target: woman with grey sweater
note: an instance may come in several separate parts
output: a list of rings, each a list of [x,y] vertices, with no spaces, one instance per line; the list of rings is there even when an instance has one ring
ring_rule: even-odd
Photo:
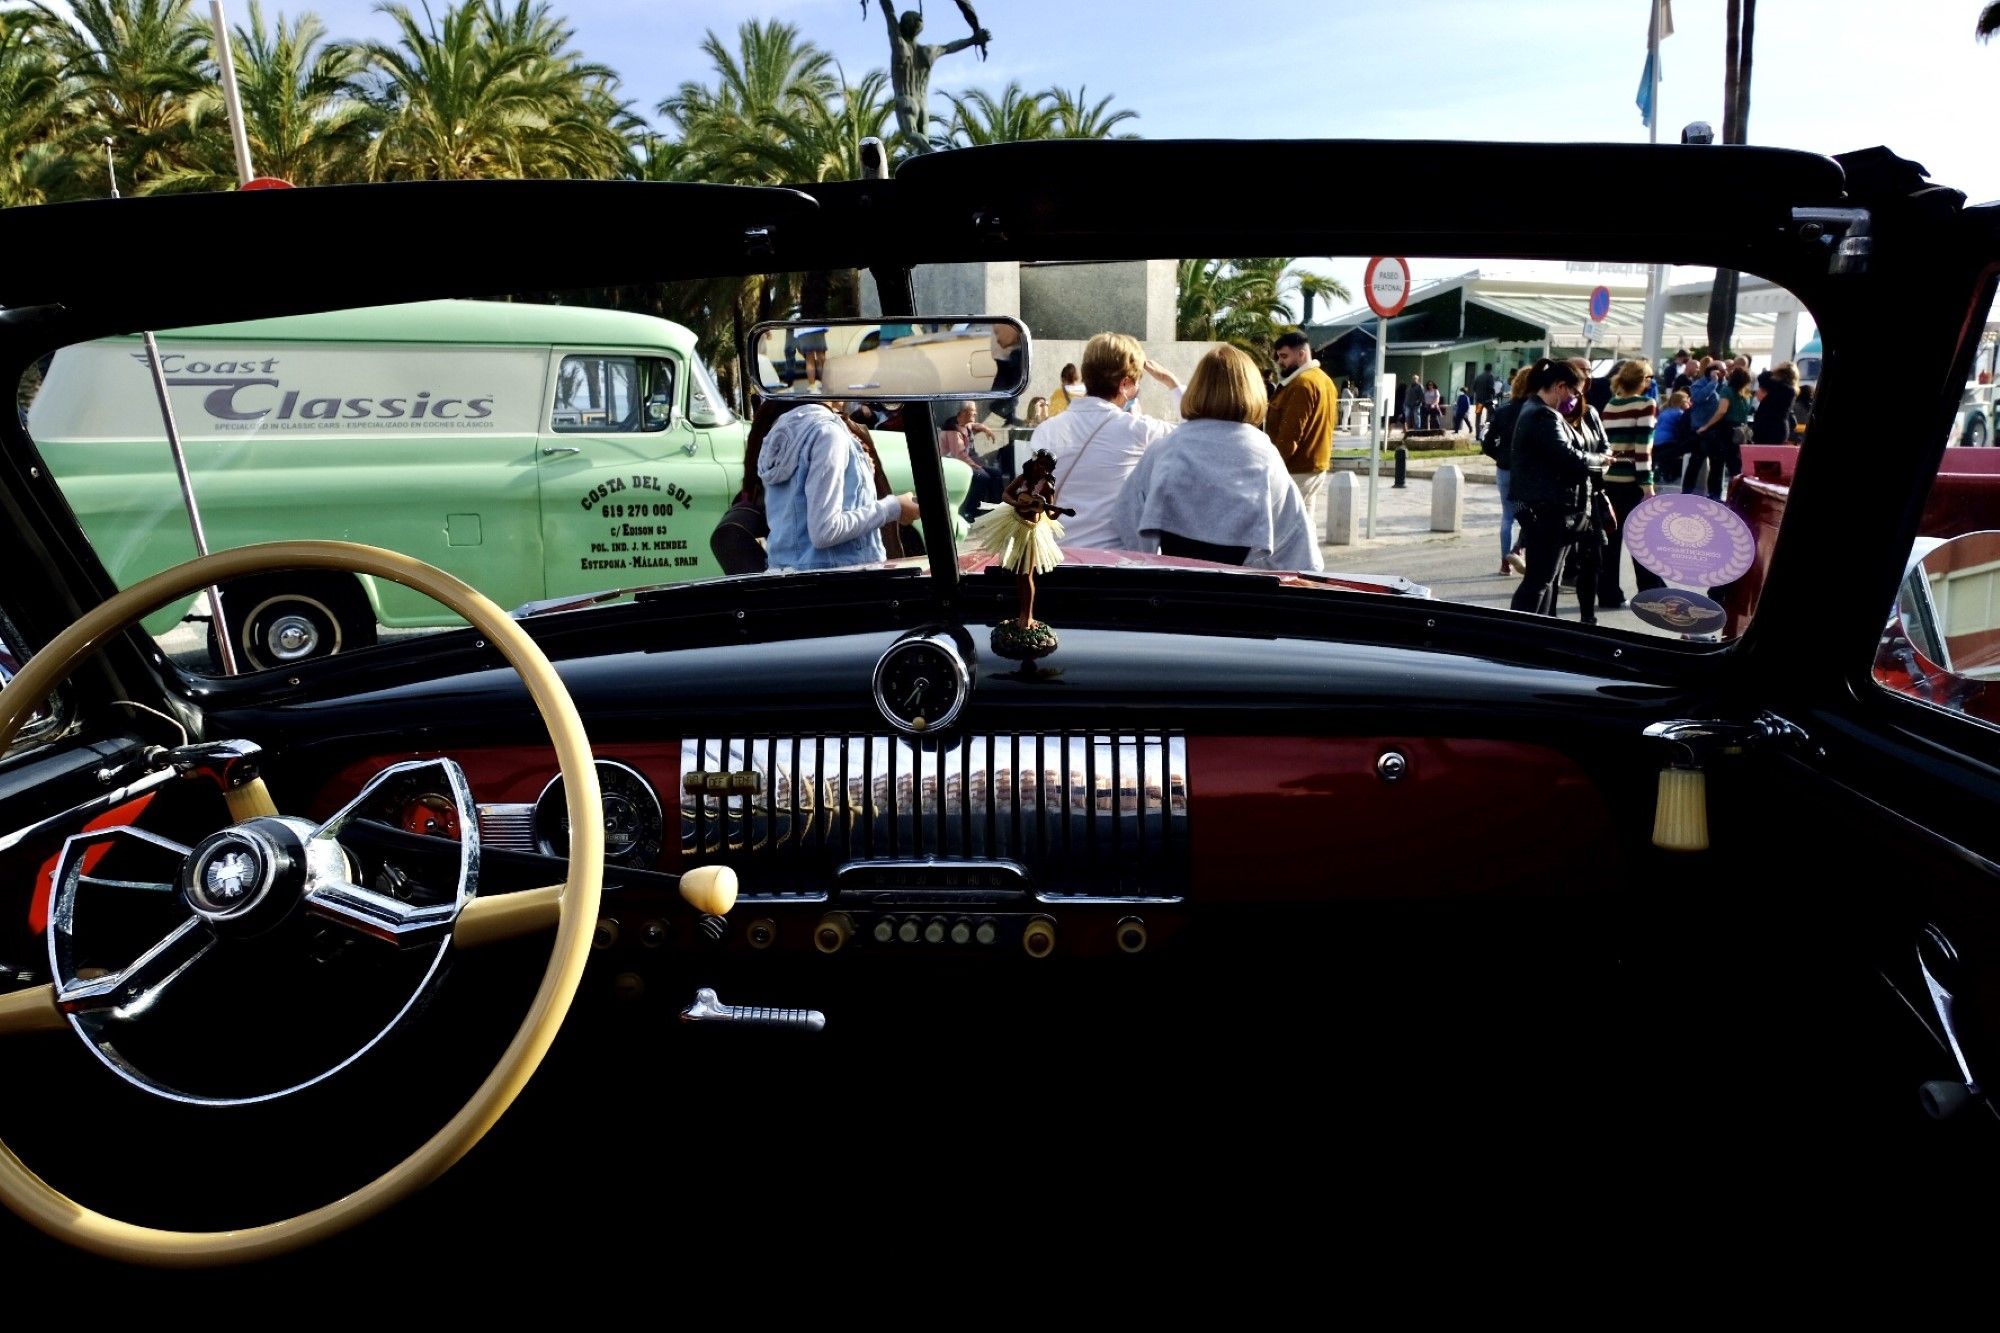
[[[1240,350],[1225,345],[1206,354],[1196,368],[1180,405],[1184,424],[1148,448],[1117,499],[1116,525],[1125,550],[1192,557],[1264,569],[1320,571],[1324,564],[1309,514],[1269,437],[1260,429],[1268,408],[1267,392],[1252,360]]]

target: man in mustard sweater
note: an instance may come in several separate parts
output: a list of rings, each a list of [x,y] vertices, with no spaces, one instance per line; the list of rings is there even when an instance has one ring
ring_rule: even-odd
[[[1265,427],[1316,526],[1319,521],[1319,499],[1324,491],[1338,415],[1338,389],[1313,358],[1309,341],[1301,331],[1283,333],[1273,344],[1273,357],[1280,375],[1280,387],[1270,401]]]

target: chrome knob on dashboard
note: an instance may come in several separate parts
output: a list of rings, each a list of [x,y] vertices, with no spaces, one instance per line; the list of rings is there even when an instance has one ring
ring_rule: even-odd
[[[1054,950],[1056,939],[1055,922],[1047,916],[1038,916],[1031,920],[1024,929],[1022,939],[1023,948],[1031,957],[1040,958],[1049,956]]]
[[[751,947],[759,950],[768,948],[776,941],[777,929],[775,922],[768,918],[759,918],[751,922],[746,932],[746,938]]]
[[[813,938],[816,949],[825,954],[839,953],[852,935],[852,920],[844,913],[829,913],[823,916],[815,929]]]

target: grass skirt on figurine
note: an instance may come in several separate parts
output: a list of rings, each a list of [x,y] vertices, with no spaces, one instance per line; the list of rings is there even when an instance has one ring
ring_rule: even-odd
[[[982,514],[969,528],[968,541],[993,554],[1001,566],[1018,574],[1032,569],[1035,574],[1045,573],[1059,565],[1063,557],[1058,543],[1064,534],[1061,524],[1051,515],[1025,520],[1011,504],[1002,503]]]

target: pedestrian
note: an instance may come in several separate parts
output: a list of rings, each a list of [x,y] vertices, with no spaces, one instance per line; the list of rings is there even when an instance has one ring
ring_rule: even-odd
[[[1786,444],[1792,441],[1795,421],[1792,413],[1799,394],[1798,373],[1795,365],[1788,360],[1765,372],[1760,378],[1764,393],[1756,408],[1752,423],[1752,442],[1759,444]]]
[[[1650,362],[1640,359],[1623,363],[1613,380],[1603,422],[1609,446],[1609,458],[1604,475],[1604,491],[1617,523],[1622,525],[1641,501],[1653,495],[1652,442],[1657,426],[1655,402],[1644,392],[1653,380]],[[1619,576],[1624,543],[1613,542],[1600,571],[1598,600],[1601,607],[1616,608],[1626,603]],[[1633,559],[1635,591],[1642,592],[1664,585],[1662,579]]]
[[[1727,434],[1723,461],[1729,478],[1742,473],[1742,447],[1752,441],[1752,422],[1756,407],[1752,374],[1745,364],[1735,364],[1728,372],[1725,384]],[[1722,477],[1723,468],[1710,472],[1710,498],[1719,498],[1718,485],[1726,494],[1726,480]],[[1737,361],[1747,363],[1747,357],[1740,357]]]
[[[1472,430],[1471,416],[1473,400],[1469,387],[1462,387],[1457,396],[1454,407],[1453,434],[1470,434]]]
[[[1665,406],[1658,413],[1654,432],[1652,454],[1654,487],[1679,486],[1692,437],[1692,427],[1688,421],[1689,395],[1685,391],[1675,390],[1668,395]]]
[[[887,522],[914,523],[919,511],[913,494],[879,497],[869,452],[843,417],[825,403],[802,403],[776,420],[763,440],[757,467],[769,529],[767,552],[770,569],[825,569],[878,562],[886,558],[881,529]]]
[[[1527,378],[1527,393],[1514,426],[1511,449],[1512,501],[1521,524],[1526,550],[1526,572],[1510,603],[1513,610],[1555,615],[1559,565],[1572,544],[1590,530],[1589,482],[1592,469],[1603,467],[1603,457],[1591,455],[1569,420],[1579,412],[1587,378],[1571,361],[1544,357],[1535,362]]]
[[[1403,416],[1406,433],[1421,429],[1424,391],[1421,380],[1413,377],[1406,387],[1403,398]]]
[[[1328,474],[1339,406],[1339,390],[1313,357],[1309,341],[1303,332],[1291,331],[1279,336],[1273,343],[1272,359],[1280,375],[1277,391],[1271,396],[1262,423],[1285,472],[1291,477],[1310,521],[1317,517]]]
[[[1497,481],[1501,504],[1501,552],[1500,575],[1525,573],[1526,567],[1522,554],[1523,547],[1515,542],[1515,514],[1510,500],[1513,432],[1522,405],[1528,396],[1529,369],[1524,367],[1515,372],[1510,383],[1508,401],[1498,404],[1488,415],[1482,450],[1495,460]]]
[[[1706,475],[1709,498],[1720,498],[1719,471],[1728,454],[1727,392],[1722,380],[1723,372],[1720,366],[1709,362],[1693,380],[1689,393],[1688,420],[1692,423],[1695,442],[1689,451],[1682,482],[1682,493],[1697,493]]]
[[[1501,395],[1503,381],[1494,374],[1494,366],[1486,362],[1483,369],[1473,382],[1474,415],[1474,434],[1483,441],[1487,435],[1488,419]]]
[[[1309,507],[1264,430],[1269,407],[1258,368],[1244,352],[1225,344],[1204,355],[1192,374],[1181,408],[1185,423],[1146,450],[1118,499],[1118,525],[1122,549],[1189,557],[1261,569],[1320,571],[1323,561]]]
[[[1059,387],[1050,398],[1048,415],[1053,416],[1061,413],[1077,399],[1085,396],[1078,369],[1075,363],[1067,363],[1061,369]]]
[[[1101,333],[1087,341],[1081,362],[1080,377],[1085,393],[1066,410],[1035,429],[1030,448],[1049,451],[1057,461],[1051,484],[1062,505],[1076,510],[1074,521],[1065,524],[1067,543],[1080,547],[1116,549],[1118,539],[1115,511],[1117,497],[1148,447],[1172,429],[1171,424],[1127,407],[1136,403],[1143,376],[1155,378],[1179,399],[1182,387],[1172,374],[1146,357],[1142,343],[1127,334]]]
[[[980,513],[986,503],[998,503],[1008,481],[1004,473],[973,447],[974,436],[983,436],[989,447],[997,445],[995,432],[977,419],[978,409],[973,401],[963,401],[951,421],[937,431],[940,457],[957,459],[973,471],[973,475],[966,499],[960,510],[961,516],[970,521]]]
[[[769,536],[764,484],[759,472],[764,441],[784,415],[808,405],[800,400],[764,399],[756,409],[745,444],[741,487],[710,536],[711,549],[726,574],[760,573],[770,566],[764,543]],[[854,441],[866,457],[877,500],[891,496],[891,490],[869,431],[859,423],[843,419]],[[885,559],[896,559],[905,554],[905,538],[914,539],[914,532],[906,533],[900,525],[916,518],[899,507],[897,516],[884,522],[879,532]]]
[[[1442,431],[1442,395],[1435,381],[1426,382],[1423,399],[1424,430],[1429,431]]]
[[[1615,519],[1602,495],[1602,462],[1591,475],[1586,495],[1586,511],[1589,523],[1568,552],[1561,584],[1575,588],[1582,623],[1594,623],[1607,544],[1615,540]],[[1587,400],[1592,384],[1589,361],[1576,356],[1569,361],[1585,379],[1585,397],[1575,404],[1568,418],[1586,454],[1599,459],[1608,459],[1609,446],[1608,436],[1598,408]],[[1605,403],[1609,402],[1609,385],[1605,385]]]

